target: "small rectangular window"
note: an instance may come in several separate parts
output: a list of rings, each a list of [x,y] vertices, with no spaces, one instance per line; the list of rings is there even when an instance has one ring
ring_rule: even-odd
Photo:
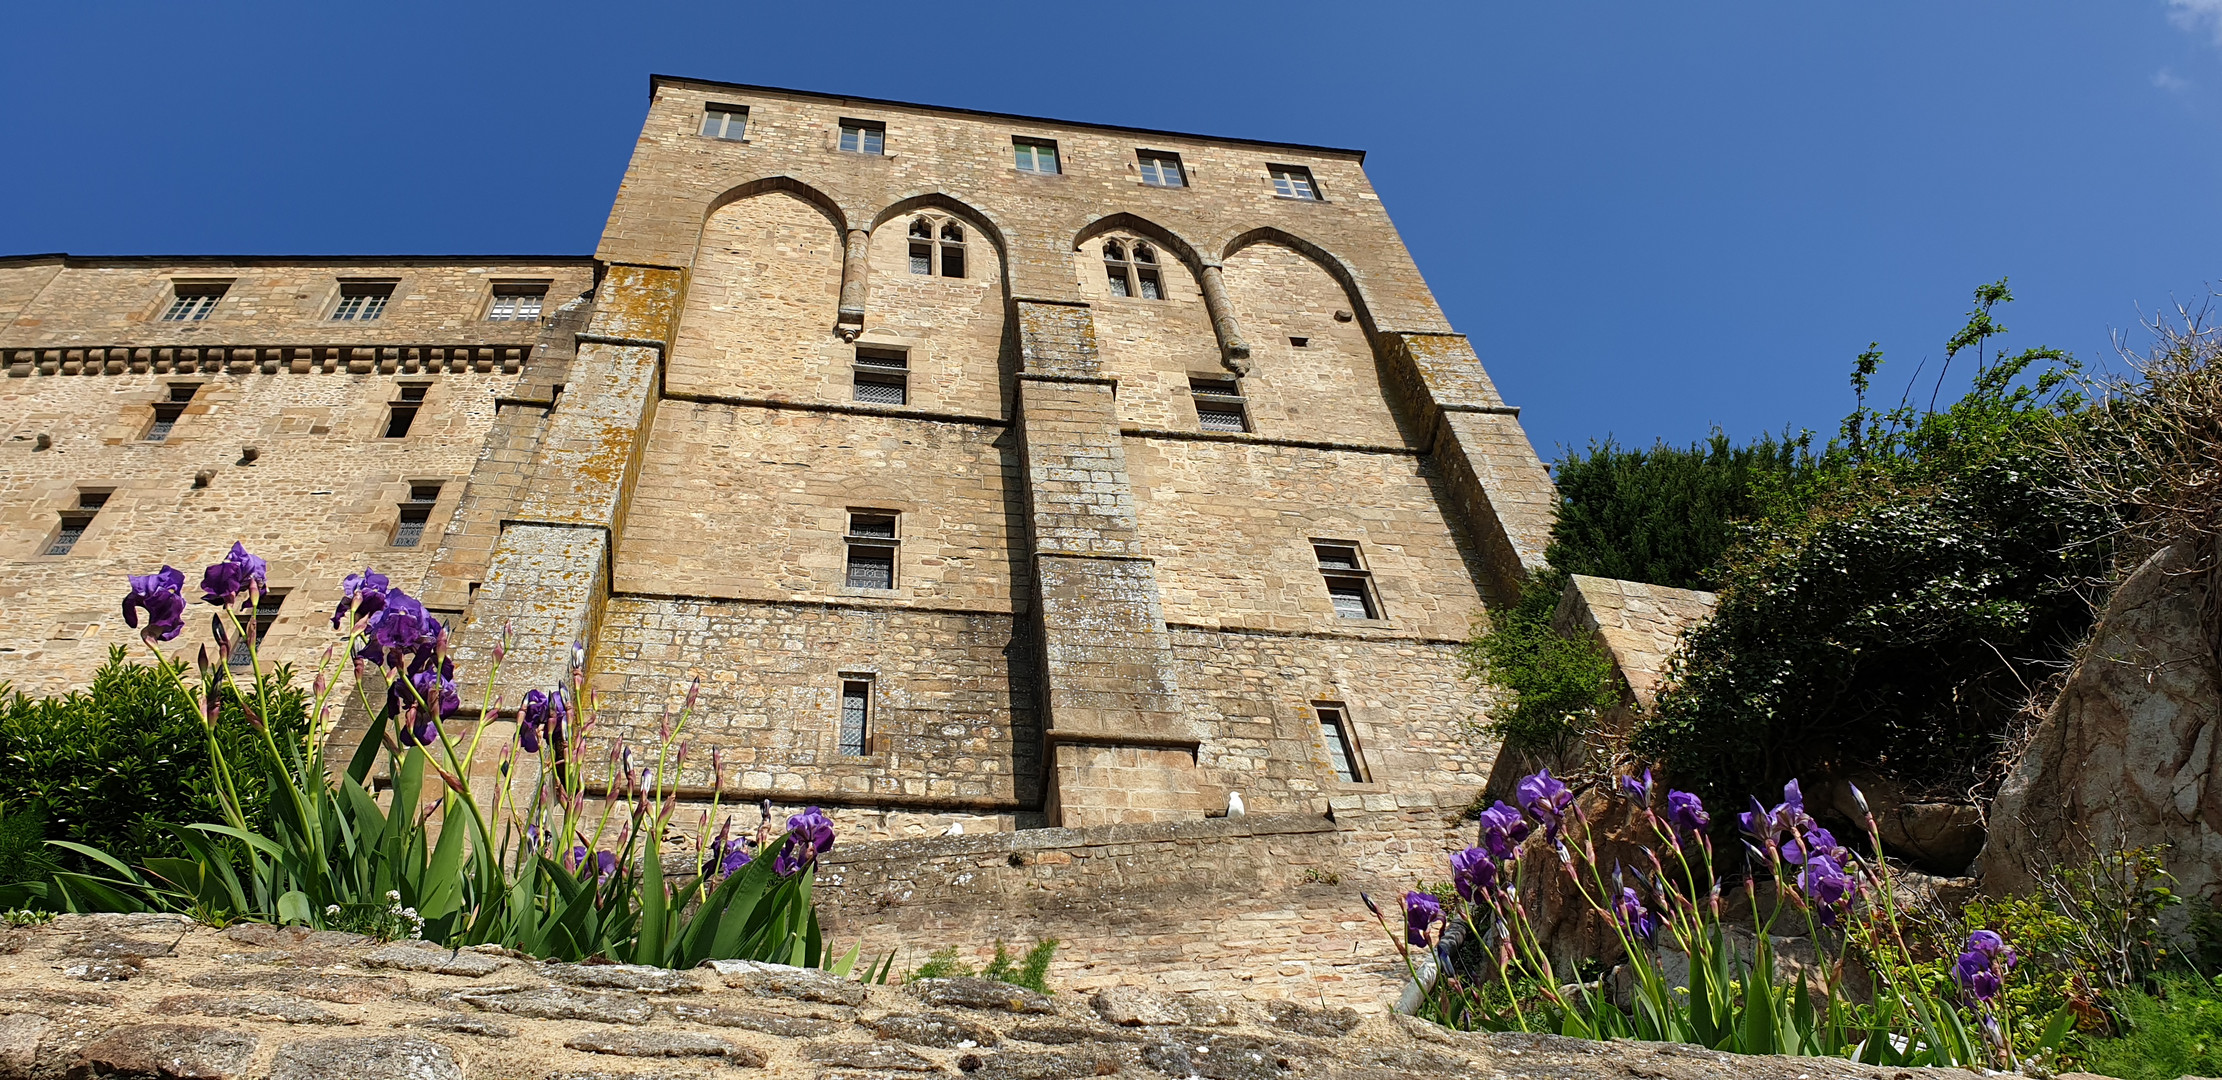
[[[1107,276],[1112,296],[1127,297],[1132,295],[1131,288],[1126,268],[1113,266],[1107,268]]]
[[[864,589],[894,589],[896,554],[899,543],[896,514],[884,511],[851,511],[846,545],[848,546],[845,587]]]
[[[853,399],[864,403],[899,405],[907,404],[907,355],[900,350],[859,347],[856,356],[854,375]]]
[[[424,401],[424,387],[403,386],[398,400],[389,403],[389,414],[383,433],[383,438],[396,439],[405,438],[409,433]]]
[[[1156,300],[1163,299],[1163,291],[1158,271],[1153,269],[1137,268],[1137,276],[1139,287],[1139,295],[1143,298]]]
[[[1297,166],[1269,165],[1269,171],[1278,197],[1318,202],[1319,197],[1316,185],[1308,168]]]
[[[883,123],[843,118],[840,122],[841,128],[839,147],[842,151],[876,155],[882,154],[884,149],[885,128]]]
[[[47,555],[67,555],[81,539],[109,498],[109,491],[79,491],[76,510],[61,512],[58,530],[44,552]]]
[[[1315,543],[1315,552],[1335,613],[1339,618],[1356,619],[1376,619],[1382,617],[1369,574],[1361,563],[1358,550],[1354,545]]]
[[[256,609],[251,620],[252,639],[257,648],[267,635],[279,616],[285,593],[271,590],[257,601]],[[252,658],[248,639],[242,638],[234,643],[227,659],[229,667],[246,668],[250,666]]]
[[[869,746],[872,679],[852,679],[842,680],[841,714],[838,735],[839,753],[844,756],[865,756]]]
[[[228,290],[229,282],[211,283],[190,283],[180,282],[173,285],[173,299],[161,316],[161,321],[185,322],[205,320]]]
[[[186,405],[179,403],[166,402],[153,405],[153,419],[144,436],[144,441],[155,442],[166,441],[171,434],[177,421],[182,415]]]
[[[1179,155],[1174,153],[1138,149],[1137,154],[1143,183],[1150,186],[1169,187],[1185,187],[1185,177]]]
[[[542,314],[547,287],[546,283],[498,283],[494,286],[492,300],[487,317],[490,321],[519,321],[538,320]]]
[[[736,141],[744,140],[748,110],[744,105],[706,104],[704,117],[699,134],[705,137]]]
[[[415,547],[420,545],[442,485],[435,483],[412,483],[408,502],[400,504],[392,543],[393,547]]]
[[[1309,341],[1308,337],[1291,337],[1288,339],[1291,346],[1297,348],[1303,348],[1308,347]]]
[[[1055,175],[1060,173],[1057,146],[1054,141],[1022,138],[1013,138],[1013,145],[1017,171],[1045,175]]]
[[[915,242],[909,245],[909,266],[911,274],[931,276],[933,272],[932,265],[932,246],[930,242],[921,243]]]
[[[1339,705],[1318,704],[1313,707],[1318,718],[1321,740],[1338,779],[1351,783],[1364,782],[1359,756],[1350,735],[1346,713]]]
[[[363,322],[379,320],[389,301],[395,285],[391,282],[350,282],[342,284],[339,302],[331,317],[333,321],[347,321]]]
[[[1238,381],[1234,379],[1195,377],[1190,380],[1191,393],[1202,430],[1218,432],[1245,432],[1249,430],[1246,415],[1245,400],[1241,394]]]

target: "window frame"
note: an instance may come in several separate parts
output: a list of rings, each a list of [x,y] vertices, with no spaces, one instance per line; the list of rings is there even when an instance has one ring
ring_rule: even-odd
[[[845,550],[843,588],[878,593],[892,592],[900,588],[900,546],[902,538],[901,512],[897,510],[866,507],[851,507],[846,509],[846,527],[843,536]],[[877,552],[887,563],[885,585],[856,584],[858,554],[863,551]],[[888,536],[859,532],[859,522],[864,519],[885,519],[888,523]]]
[[[1311,703],[1315,731],[1322,747],[1327,750],[1328,765],[1338,783],[1349,784],[1367,784],[1372,782],[1364,757],[1362,742],[1358,737],[1350,710],[1343,701],[1320,700]]]
[[[1198,419],[1198,429],[1204,432],[1220,434],[1253,433],[1255,429],[1247,408],[1246,396],[1242,393],[1239,377],[1215,375],[1190,375],[1189,382],[1191,402]],[[1232,415],[1238,424],[1237,428],[1215,427],[1206,418],[1207,413],[1219,416]],[[1226,387],[1221,390],[1207,387]],[[1206,405],[1218,407],[1208,409]]]
[[[908,350],[902,347],[867,344],[860,344],[856,348],[852,364],[852,400],[862,404],[886,406],[908,406]],[[863,396],[862,388],[869,385],[894,387],[897,399],[893,402],[872,400]]]
[[[396,279],[349,280],[343,279],[339,283],[336,299],[325,321],[358,324],[380,321],[385,311],[389,309],[400,282]],[[363,301],[350,307],[350,300]]]
[[[860,154],[866,156],[886,156],[885,145],[887,130],[884,122],[844,117],[837,120],[838,130],[836,148],[838,152]],[[850,146],[852,130],[857,133],[854,147]]]
[[[173,279],[171,283],[171,297],[157,317],[157,322],[174,323],[198,323],[206,320],[228,295],[229,288],[236,282],[232,279],[214,280]],[[188,302],[204,301],[195,306]]]
[[[428,402],[432,381],[404,381],[395,383],[395,398],[388,402],[388,408],[380,439],[398,441],[408,438],[413,430],[414,424]],[[394,429],[397,425],[401,428],[397,434]]]
[[[1163,301],[1169,297],[1162,263],[1156,257],[1157,250],[1150,241],[1137,237],[1121,235],[1105,237],[1100,250],[1105,268],[1107,293],[1117,298]]]
[[[1053,139],[1013,135],[1012,146],[1015,172],[1036,176],[1063,176],[1062,165],[1063,161],[1058,142]],[[1047,151],[1049,169],[1039,168],[1043,150]]]
[[[487,308],[484,317],[486,321],[517,322],[541,322],[545,317],[547,295],[552,285],[550,280],[519,280],[515,281],[495,281],[491,283]],[[522,304],[513,304],[510,312],[502,314],[501,305],[505,298],[516,300],[530,298],[533,302],[531,315],[518,314],[516,309]]]
[[[388,546],[394,548],[421,548],[429,529],[432,514],[445,488],[444,481],[409,481],[409,497],[398,505],[394,528],[390,534]],[[416,526],[415,534],[407,544],[400,542],[410,523]],[[419,497],[428,493],[429,497]]]
[[[1136,148],[1136,154],[1138,171],[1143,186],[1171,189],[1187,188],[1192,186],[1190,174],[1180,153]],[[1174,182],[1164,182],[1166,162],[1170,162]]]
[[[873,757],[877,711],[876,694],[877,674],[869,672],[842,671],[836,674],[840,684],[835,720],[835,749],[837,758]],[[853,742],[849,736],[849,704],[853,697],[860,699],[862,704]],[[852,687],[862,689],[861,695],[852,695]]]
[[[1328,592],[1330,606],[1337,618],[1355,621],[1385,621],[1387,616],[1371,571],[1366,564],[1361,543],[1346,540],[1314,538],[1310,541],[1318,568]],[[1338,585],[1343,593],[1355,592],[1364,613],[1360,615],[1348,615],[1338,602]],[[1349,565],[1329,565],[1328,550],[1349,552]]]
[[[1274,197],[1291,201],[1326,202],[1314,173],[1307,166],[1289,165],[1269,162],[1267,166],[1269,179],[1275,190]],[[1301,185],[1302,193],[1293,193]]]
[[[749,108],[744,105],[735,105],[718,102],[705,102],[703,119],[696,129],[696,136],[720,141],[747,142],[746,134],[749,117]],[[716,125],[719,131],[712,133],[712,116],[722,117]],[[733,121],[738,118],[741,131],[733,133]]]
[[[912,217],[905,229],[904,238],[908,275],[965,280],[970,267],[968,222],[951,216],[938,216],[922,213]],[[956,273],[949,273],[953,258]],[[952,230],[957,234],[953,239],[949,234]]]
[[[114,492],[113,488],[78,488],[76,507],[56,513],[59,520],[55,530],[40,547],[41,557],[68,557],[88,533]],[[71,526],[75,525],[75,533],[71,534]],[[67,544],[63,542],[67,534]]]

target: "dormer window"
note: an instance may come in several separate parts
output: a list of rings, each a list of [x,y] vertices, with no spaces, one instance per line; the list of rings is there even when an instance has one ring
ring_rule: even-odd
[[[228,291],[229,282],[178,282],[173,285],[173,298],[161,316],[161,321],[176,322],[195,322],[205,320]]]

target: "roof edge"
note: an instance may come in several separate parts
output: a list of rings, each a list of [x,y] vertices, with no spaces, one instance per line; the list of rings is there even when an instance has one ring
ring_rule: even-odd
[[[194,263],[247,265],[401,263],[592,265],[601,261],[592,255],[529,255],[370,254],[352,255],[251,255],[173,254],[85,255],[56,252],[47,253],[0,255],[0,265],[18,265],[57,261],[69,267],[105,264],[190,264]]]
[[[811,90],[652,73],[649,77],[651,101],[657,86],[665,84],[685,84],[813,97],[835,102],[922,109],[969,116],[1047,123],[1070,127],[1287,149],[1355,157],[1362,166],[1368,152],[1361,149],[1286,142],[1149,128],[939,105],[921,102],[876,98]]]

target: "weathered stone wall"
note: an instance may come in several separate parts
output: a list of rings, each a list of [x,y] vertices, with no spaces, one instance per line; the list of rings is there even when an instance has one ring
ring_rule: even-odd
[[[1717,594],[1586,575],[1570,575],[1553,621],[1562,633],[1592,635],[1606,648],[1638,711],[1650,709],[1666,673],[1668,661],[1690,629],[1710,617],[1717,603]]]

